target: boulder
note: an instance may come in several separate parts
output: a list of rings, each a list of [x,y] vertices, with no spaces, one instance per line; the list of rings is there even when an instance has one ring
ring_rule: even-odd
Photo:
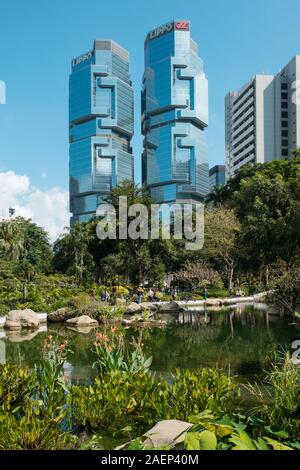
[[[208,306],[220,306],[221,304],[220,300],[218,299],[207,299],[206,304]]]
[[[69,319],[73,316],[73,313],[67,308],[61,308],[54,311],[49,314],[48,315],[48,320],[51,322],[64,322]]]
[[[5,328],[10,329],[19,329],[23,328],[36,329],[40,327],[40,322],[37,314],[33,311],[29,309],[23,310],[14,310],[10,312],[7,316],[6,322],[5,324]]]
[[[132,315],[138,313],[142,311],[142,306],[136,303],[132,302],[127,308],[124,313],[128,315]]]
[[[149,310],[153,312],[154,312],[158,310],[158,306],[156,304],[149,302],[143,302],[141,305],[142,309],[145,310]]]
[[[146,440],[143,445],[146,447],[154,448],[158,448],[164,446],[170,446],[172,447],[184,441],[187,432],[193,425],[189,423],[176,420],[166,420],[158,423],[151,429],[145,434]]]
[[[79,317],[78,317],[67,320],[66,322],[68,325],[69,326],[80,327],[93,326],[97,326],[98,324],[98,322],[90,317],[86,315],[84,315]]]
[[[134,320],[123,319],[125,318],[121,319],[121,324],[126,327],[130,327],[132,325],[133,321]]]
[[[159,309],[160,312],[179,312],[184,311],[184,308],[176,302],[174,301],[173,301],[166,304],[162,304]]]

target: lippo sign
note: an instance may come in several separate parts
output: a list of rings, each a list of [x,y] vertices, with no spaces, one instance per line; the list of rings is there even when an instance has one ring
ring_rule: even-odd
[[[148,36],[149,40],[152,40],[165,34],[175,30],[188,31],[189,31],[190,27],[189,21],[174,21],[172,22],[166,23],[166,24],[157,28],[156,28],[150,32]]]
[[[72,60],[72,65],[73,67],[80,64],[81,63],[92,58],[93,54],[93,51],[91,51],[78,57]]]

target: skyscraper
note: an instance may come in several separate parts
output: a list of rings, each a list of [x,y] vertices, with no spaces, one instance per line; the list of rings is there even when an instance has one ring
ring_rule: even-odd
[[[112,188],[125,179],[133,180],[133,158],[131,144],[131,139],[133,135],[133,92],[129,68],[129,55],[127,51],[111,40],[95,40],[93,49],[73,60],[69,83],[70,157],[69,161],[70,181],[70,210],[72,214],[71,223],[87,221],[95,215],[97,207]]]
[[[222,187],[225,183],[225,166],[223,165],[216,165],[209,170],[210,185],[210,189],[211,191],[216,187],[218,188]]]
[[[209,174],[207,145],[205,141],[204,130],[208,124],[208,83],[204,72],[203,63],[198,54],[198,47],[191,37],[189,21],[172,21],[149,32],[145,41],[145,70],[143,80],[142,103],[142,132],[144,136],[144,149],[142,159],[142,179],[150,194],[155,201],[160,203],[198,201],[202,202],[209,189]]]
[[[225,98],[225,106],[226,180],[233,176],[245,163],[263,163],[277,159],[292,158],[294,150],[300,147],[300,101],[298,97],[299,93],[300,73],[300,56],[296,56],[276,75],[257,75],[253,78],[237,92],[230,92]]]

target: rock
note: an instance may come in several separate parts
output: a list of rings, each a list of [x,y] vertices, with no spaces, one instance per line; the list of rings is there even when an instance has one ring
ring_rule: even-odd
[[[186,433],[193,425],[189,423],[176,420],[166,420],[158,423],[151,429],[145,434],[146,440],[143,445],[146,447],[156,448],[164,446],[174,446],[184,441]]]
[[[142,309],[141,305],[137,304],[133,302],[127,308],[124,313],[128,315],[132,315],[138,313],[142,311]]]
[[[55,311],[54,311],[48,315],[48,320],[51,322],[64,322],[72,317],[73,313],[67,308],[61,308]]]
[[[90,317],[86,315],[85,315],[78,317],[67,320],[66,323],[70,326],[78,327],[89,326],[97,326],[98,324],[98,322]]]
[[[179,312],[184,310],[184,308],[176,302],[174,301],[173,301],[166,304],[162,304],[160,307],[159,311],[162,312]]]
[[[207,299],[206,304],[208,306],[220,306],[221,304],[220,300],[218,299]]]
[[[32,328],[34,329],[39,328],[40,322],[37,314],[33,311],[29,309],[23,310],[14,310],[10,312],[7,316],[6,322],[5,324],[5,328],[10,329]]]
[[[149,310],[153,312],[157,311],[158,309],[157,305],[153,303],[149,302],[143,302],[141,305],[142,309],[145,310]]]
[[[122,298],[117,298],[115,301],[116,305],[122,305],[126,304],[126,300]]]
[[[121,318],[121,323],[123,326],[127,326],[127,327],[131,326],[133,321],[132,320],[122,319]]]

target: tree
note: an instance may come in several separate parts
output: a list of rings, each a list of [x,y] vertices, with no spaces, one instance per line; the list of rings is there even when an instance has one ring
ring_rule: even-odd
[[[205,235],[204,240],[203,255],[209,259],[216,260],[224,267],[227,275],[229,291],[231,291],[233,287],[233,279],[236,260],[236,242],[238,234],[240,230],[240,224],[235,215],[233,210],[223,207],[217,207],[206,211],[205,217]]]
[[[24,249],[24,237],[19,225],[15,220],[10,220],[8,221],[4,221],[0,223],[0,252],[4,258],[13,261],[18,261]]]
[[[190,261],[188,261],[183,268],[178,271],[174,273],[174,280],[180,281],[186,283],[192,287],[192,289],[201,288],[206,288],[209,286],[214,284],[220,280],[220,275],[203,261],[198,262],[194,263]]]
[[[269,265],[283,259],[289,266],[299,254],[300,246],[299,226],[300,222],[300,167],[297,173],[286,178],[281,174],[271,176],[266,173],[259,173],[243,181],[239,190],[234,197],[237,216],[241,223],[240,244],[245,261],[255,259],[257,267],[267,269]]]

